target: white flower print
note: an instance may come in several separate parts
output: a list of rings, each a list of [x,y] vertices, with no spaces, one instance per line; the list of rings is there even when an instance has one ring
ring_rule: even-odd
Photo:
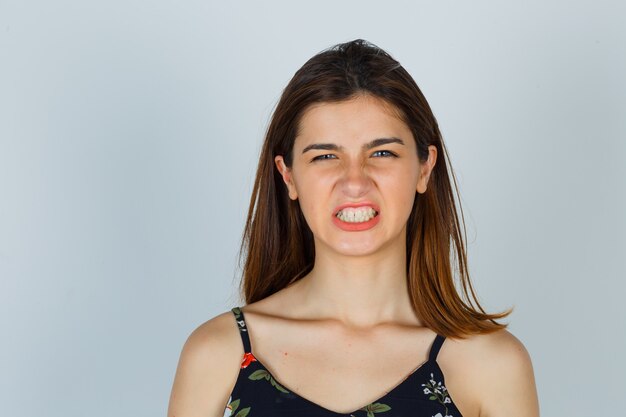
[[[228,417],[232,416],[232,408],[231,404],[230,404],[232,400],[232,396],[229,396],[228,402],[224,412],[223,417]]]
[[[447,388],[440,382],[435,381],[433,373],[431,373],[429,382],[421,385],[423,387],[424,387],[423,391],[425,395],[429,395],[429,400],[436,401],[440,403],[444,407],[445,415],[439,413],[432,417],[454,417],[448,414],[447,404],[451,404],[451,400],[447,391]]]

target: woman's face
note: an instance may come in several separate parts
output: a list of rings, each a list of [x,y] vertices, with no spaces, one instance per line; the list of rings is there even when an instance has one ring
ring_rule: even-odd
[[[436,160],[436,146],[429,146],[429,159],[424,164],[418,161],[415,140],[407,125],[395,114],[392,107],[380,99],[366,94],[343,102],[315,104],[303,114],[293,149],[293,163],[291,169],[286,167],[282,156],[276,156],[275,163],[285,182],[292,200],[298,199],[304,216],[314,236],[316,252],[330,250],[346,255],[367,255],[392,245],[404,248],[406,243],[406,224],[412,208],[416,191],[422,193],[426,191],[428,179]],[[346,205],[361,207],[345,208]]]

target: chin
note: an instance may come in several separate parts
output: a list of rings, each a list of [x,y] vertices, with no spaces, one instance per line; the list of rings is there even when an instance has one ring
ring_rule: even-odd
[[[381,245],[374,242],[361,240],[358,237],[354,239],[345,239],[339,242],[320,242],[316,241],[316,253],[319,247],[320,248],[325,251],[330,251],[345,256],[352,256],[356,257],[363,256],[368,256],[374,254],[383,247]]]

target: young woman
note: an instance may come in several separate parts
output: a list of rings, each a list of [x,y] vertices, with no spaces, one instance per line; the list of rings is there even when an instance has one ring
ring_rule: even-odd
[[[464,227],[458,219],[451,179],[455,179],[435,117],[417,85],[403,67],[387,53],[366,41],[357,40],[332,47],[311,58],[294,76],[283,93],[269,125],[259,163],[242,245],[244,263],[242,284],[246,305],[216,316],[195,329],[182,349],[169,404],[169,417],[351,416],[356,417],[538,417],[539,409],[531,361],[525,347],[497,321],[511,313],[487,314],[478,302],[469,279],[464,240]]]

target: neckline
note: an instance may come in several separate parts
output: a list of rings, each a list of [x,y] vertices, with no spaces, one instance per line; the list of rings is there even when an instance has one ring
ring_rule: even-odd
[[[284,387],[287,391],[298,399],[305,402],[310,405],[332,414],[343,416],[348,416],[353,415],[357,412],[362,410],[369,405],[380,402],[388,396],[399,389],[410,379],[425,367],[429,363],[437,364],[434,358],[429,357],[406,375],[397,383],[376,399],[353,410],[344,413],[333,410],[321,405],[318,403],[299,394],[293,390],[287,385],[277,378],[274,375],[257,357],[251,350],[250,352],[255,360],[255,362],[273,378],[275,382]]]

